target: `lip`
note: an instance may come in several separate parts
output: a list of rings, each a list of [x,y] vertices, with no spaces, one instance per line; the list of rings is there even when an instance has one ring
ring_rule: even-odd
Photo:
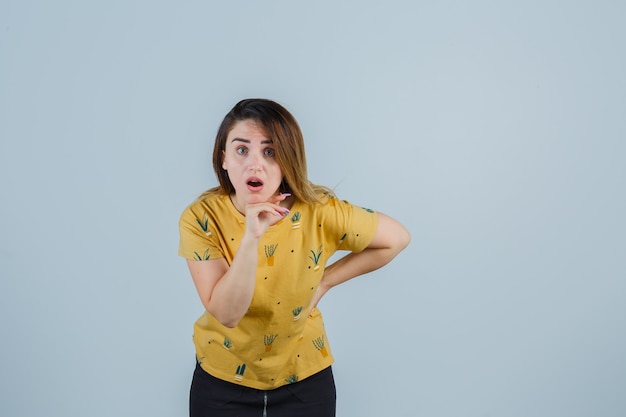
[[[264,183],[263,182],[260,178],[256,177],[248,177],[245,182],[247,187],[250,191],[257,192],[261,191],[263,188]]]

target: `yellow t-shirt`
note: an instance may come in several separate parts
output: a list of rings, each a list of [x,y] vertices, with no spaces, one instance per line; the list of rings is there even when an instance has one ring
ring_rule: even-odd
[[[332,196],[325,196],[323,203],[310,205],[295,201],[288,215],[266,231],[259,244],[259,260],[254,294],[248,311],[235,328],[227,328],[220,323],[207,311],[195,322],[193,339],[198,360],[204,370],[220,379],[258,389],[272,389],[304,379],[324,369],[333,363],[321,313],[315,308],[310,317],[305,317],[307,308],[323,275],[327,260],[336,250],[361,251],[371,242],[377,227],[377,216],[374,211],[355,206]],[[181,215],[179,255],[187,259],[202,260],[224,258],[231,265],[245,230],[245,216],[238,212],[227,195],[212,195],[191,204]]]

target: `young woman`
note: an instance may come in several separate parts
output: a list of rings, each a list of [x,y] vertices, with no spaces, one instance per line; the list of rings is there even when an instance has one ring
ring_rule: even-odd
[[[195,323],[193,336],[197,357],[190,393],[190,417],[214,416],[309,416],[322,417],[335,415],[335,387],[331,369],[333,361],[320,311],[315,307],[329,289],[350,279],[374,270],[386,264],[408,245],[410,237],[406,229],[389,216],[339,200],[329,189],[308,182],[303,136],[294,117],[278,103],[264,99],[247,99],[237,103],[225,117],[218,131],[213,152],[213,165],[220,185],[203,194],[184,211],[180,219],[180,238],[179,255],[185,258],[201,301],[206,311]],[[339,249],[350,252],[331,265],[325,265],[330,256]]]

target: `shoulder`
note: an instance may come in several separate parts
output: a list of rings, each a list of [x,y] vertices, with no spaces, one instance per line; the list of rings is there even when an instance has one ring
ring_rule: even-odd
[[[355,204],[347,200],[341,199],[335,194],[331,192],[326,192],[319,195],[319,203],[312,206],[314,210],[321,212],[327,212],[347,211],[364,212],[370,214],[375,214],[375,210]]]
[[[204,194],[200,196],[186,207],[183,211],[183,215],[186,213],[194,213],[210,211],[221,210],[226,207],[226,202],[228,199],[228,195],[219,194],[215,194]]]
[[[324,193],[319,195],[319,202],[311,204],[303,204],[298,207],[304,216],[305,213],[316,219],[316,221],[319,225],[340,222],[364,221],[369,222],[377,217],[377,213],[373,210],[351,202],[347,200],[340,199],[333,193]]]
[[[229,197],[227,195],[219,194],[203,194],[185,208],[181,214],[180,219],[180,223],[192,223],[199,222],[208,217],[214,217],[222,215],[228,208],[227,201]]]

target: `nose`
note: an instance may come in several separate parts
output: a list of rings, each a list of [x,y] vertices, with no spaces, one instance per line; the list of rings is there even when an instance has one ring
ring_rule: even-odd
[[[263,160],[261,156],[255,153],[254,153],[253,154],[252,153],[248,159],[249,165],[249,167],[248,165],[249,170],[254,172],[256,171],[260,171],[262,168],[262,162]]]

